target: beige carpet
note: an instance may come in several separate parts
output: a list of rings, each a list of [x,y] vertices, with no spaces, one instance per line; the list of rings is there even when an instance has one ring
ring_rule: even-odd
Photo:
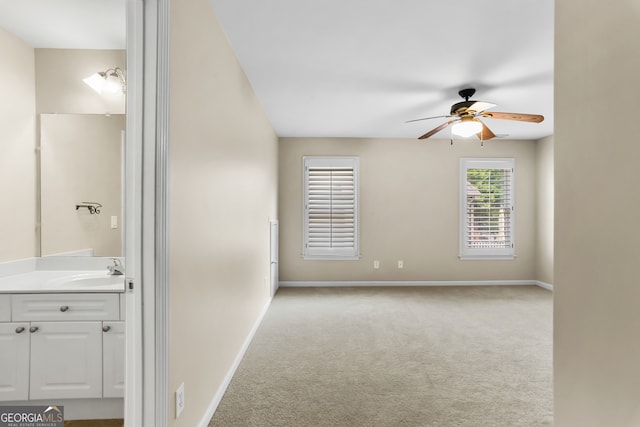
[[[363,288],[284,288],[279,291],[210,423],[209,427],[290,426],[470,426],[532,427],[552,425],[552,297],[550,292],[534,286],[494,287]]]

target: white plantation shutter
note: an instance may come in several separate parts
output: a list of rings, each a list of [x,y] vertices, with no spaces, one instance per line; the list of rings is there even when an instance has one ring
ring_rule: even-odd
[[[514,178],[514,159],[461,159],[461,258],[514,258],[514,206],[513,202]]]
[[[357,197],[358,175],[358,159],[351,157],[304,157],[304,243],[303,253],[305,258],[340,258],[353,259],[358,257],[358,208]]]

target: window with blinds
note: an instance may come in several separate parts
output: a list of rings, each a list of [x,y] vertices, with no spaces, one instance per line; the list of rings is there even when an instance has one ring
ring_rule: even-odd
[[[358,157],[304,157],[304,231],[303,254],[305,258],[346,259],[358,259]]]
[[[513,202],[514,178],[514,159],[461,159],[461,231],[460,254],[461,258],[504,258],[509,259],[514,257],[514,206]]]

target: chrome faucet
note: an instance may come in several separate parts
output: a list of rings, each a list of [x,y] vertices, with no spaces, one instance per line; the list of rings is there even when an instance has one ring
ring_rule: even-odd
[[[111,258],[114,264],[112,265],[108,265],[107,268],[109,272],[110,275],[123,275],[124,273],[122,264],[119,259],[115,258]]]

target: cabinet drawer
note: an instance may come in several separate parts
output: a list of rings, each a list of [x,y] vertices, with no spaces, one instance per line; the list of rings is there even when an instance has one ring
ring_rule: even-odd
[[[100,294],[89,293],[85,294],[18,294],[12,296],[12,321],[65,321],[88,320],[119,320],[119,294]]]
[[[11,299],[10,295],[0,295],[0,322],[9,322],[11,319]]]

